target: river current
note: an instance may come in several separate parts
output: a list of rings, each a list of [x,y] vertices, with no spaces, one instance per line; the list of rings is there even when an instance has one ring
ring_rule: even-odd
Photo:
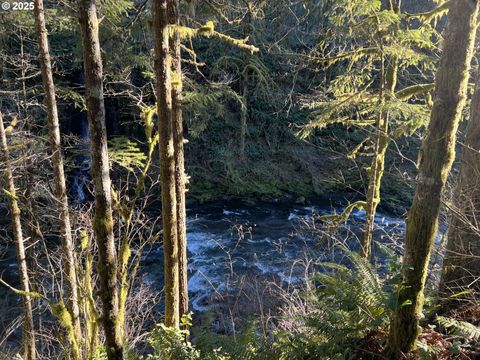
[[[333,211],[341,212],[343,208],[334,208],[327,206],[310,206],[271,204],[259,204],[251,207],[218,204],[199,207],[188,210],[188,229],[187,234],[189,262],[189,288],[192,310],[201,311],[208,309],[211,297],[235,290],[230,285],[231,278],[244,275],[275,279],[286,285],[305,280],[305,264],[310,260],[332,260],[330,252],[325,249],[343,239],[344,243],[354,248],[358,245],[358,241],[365,215],[363,211],[355,211],[348,221],[335,234],[335,238],[322,236],[321,226],[313,219]],[[143,281],[157,289],[161,288],[163,281],[163,255],[161,246],[156,246],[142,259]],[[405,229],[405,222],[400,218],[379,213],[376,217],[375,240],[386,242],[400,239]]]

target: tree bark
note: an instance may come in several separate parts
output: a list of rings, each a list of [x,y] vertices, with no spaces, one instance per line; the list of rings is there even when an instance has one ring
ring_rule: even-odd
[[[177,228],[179,263],[179,314],[180,318],[188,313],[189,298],[188,293],[188,274],[187,267],[188,263],[187,254],[186,217],[186,185],[187,181],[185,171],[184,148],[183,126],[182,103],[182,77],[181,54],[181,41],[179,33],[175,32],[170,40],[172,57],[172,66],[175,76],[175,80],[172,85],[172,114],[174,145],[175,161],[176,196],[177,200]],[[170,19],[170,23],[174,25],[180,25],[179,18],[179,13],[178,0],[174,0],[169,3],[170,8],[169,13]]]
[[[464,150],[456,189],[454,193],[453,206],[454,212],[451,219],[448,234],[447,252],[444,260],[442,277],[439,289],[439,293],[442,298],[440,302],[445,311],[458,304],[459,299],[450,296],[463,291],[470,291],[474,293],[480,293],[480,239],[480,229],[479,225],[480,217],[480,72],[479,72],[471,105],[469,122],[467,128]]]
[[[37,208],[33,199],[32,189],[35,182],[34,175],[34,165],[28,160],[26,168],[26,180],[24,198],[24,202],[27,207],[25,211],[24,218],[27,224],[28,234],[25,245],[26,251],[27,267],[30,273],[29,274],[30,289],[36,291],[39,285],[35,273],[36,261],[35,254],[37,246],[36,245],[39,228],[36,214],[38,213]],[[23,101],[19,101],[20,104],[19,109],[19,115],[25,119],[25,129],[29,136],[31,136],[31,126],[28,111],[27,113],[28,102],[27,98],[26,75],[27,60],[25,54],[24,30],[19,27],[19,31],[21,66],[21,80]],[[25,149],[25,155],[28,159],[28,149]],[[37,320],[41,321],[40,316]]]
[[[249,79],[248,67],[250,55],[245,49],[243,52],[243,70],[241,74],[241,82],[242,100],[240,116],[240,122],[239,157],[242,162],[246,162],[246,156],[245,151],[247,130],[248,112]],[[245,17],[244,33],[244,37],[247,38],[250,32],[251,16],[250,10],[249,9]]]
[[[458,0],[451,2],[449,14],[449,23],[445,34],[443,54],[437,72],[435,88],[436,97],[432,110],[428,130],[428,134],[423,143],[419,158],[419,178],[412,206],[408,214],[407,221],[405,258],[403,264],[403,281],[397,293],[397,307],[392,318],[387,348],[387,354],[394,359],[402,352],[407,352],[413,349],[419,333],[419,320],[422,315],[424,296],[424,289],[430,255],[438,227],[442,193],[455,156],[456,131],[466,99],[466,93],[477,25],[479,6],[478,0]]]
[[[95,213],[93,223],[95,239],[98,247],[99,255],[98,267],[100,287],[99,293],[102,304],[103,313],[101,319],[105,335],[108,360],[123,359],[123,341],[118,316],[117,260],[113,228],[111,185],[105,119],[105,112],[103,88],[103,71],[98,30],[99,24],[97,17],[96,0],[80,0],[79,19],[83,45],[83,55],[86,85],[86,97],[89,126],[90,147],[92,163],[91,175],[93,179],[95,198]]]
[[[242,75],[242,99],[240,119],[240,143],[239,156],[241,161],[246,161],[245,149],[247,129],[248,107],[248,80],[249,82],[248,74],[248,70],[245,65],[248,64],[248,60],[249,54],[244,50],[244,69]]]
[[[155,55],[155,66],[157,110],[159,125],[160,175],[162,197],[162,209],[163,231],[165,294],[165,325],[179,328],[179,261],[178,246],[177,211],[175,165],[175,153],[173,129],[172,98],[172,86],[171,75],[172,59],[169,44],[169,30],[168,11],[169,3],[174,0],[153,0],[153,24]]]
[[[389,128],[389,116],[385,111],[381,111],[376,126],[375,151],[371,164],[369,172],[369,186],[367,192],[367,196],[366,221],[361,241],[360,254],[368,260],[371,256],[376,211],[381,199],[381,183],[385,167],[385,160],[386,154],[389,144],[389,138],[388,134]],[[384,106],[385,102],[391,100],[396,88],[398,73],[398,60],[391,56],[384,75],[383,66],[382,64],[382,88],[380,92],[380,106]],[[394,2],[390,1],[388,5],[388,10],[392,10],[399,15],[401,3],[399,0]]]
[[[0,143],[3,160],[5,184],[8,194],[11,212],[14,238],[16,245],[17,260],[18,264],[22,289],[26,293],[30,292],[30,288],[22,228],[21,223],[21,213],[17,202],[17,198],[13,175],[10,163],[10,159],[2,113],[0,111]],[[35,338],[33,321],[32,300],[30,296],[24,294],[23,299],[24,314],[23,337],[24,356],[26,360],[36,360]]]
[[[75,333],[75,337],[79,342],[82,337],[81,333],[78,298],[78,291],[74,250],[74,246],[72,238],[67,191],[64,169],[64,164],[61,146],[60,130],[54,83],[49,50],[47,31],[45,21],[43,0],[35,0],[34,6],[35,22],[37,35],[39,46],[39,56],[46,106],[47,104],[50,143],[52,154],[52,162],[55,180],[56,194],[59,213],[63,254],[63,263],[65,267],[67,291],[67,295],[68,299],[67,304],[72,320]],[[72,359],[80,359],[81,355],[78,353],[71,353]]]
[[[382,111],[377,122],[377,133],[375,141],[375,151],[369,171],[369,184],[366,201],[367,205],[366,214],[366,224],[362,236],[360,254],[367,259],[371,258],[372,245],[376,211],[381,199],[381,182],[385,167],[385,158],[389,143],[389,138],[388,134],[389,124],[388,114]],[[396,64],[390,64],[387,70],[387,82],[384,90],[390,94],[385,96],[387,100],[394,92],[396,84],[397,68]],[[391,62],[396,62],[393,58]],[[382,107],[384,102],[382,99]]]

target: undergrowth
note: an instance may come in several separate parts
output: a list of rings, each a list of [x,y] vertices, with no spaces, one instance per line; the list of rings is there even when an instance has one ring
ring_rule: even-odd
[[[401,279],[399,258],[386,248],[388,269],[380,274],[375,266],[347,248],[340,246],[345,255],[341,264],[325,262],[317,263],[318,268],[323,270],[310,279],[311,286],[302,293],[303,311],[278,320],[276,329],[266,336],[262,336],[256,321],[247,321],[242,328],[242,332],[234,335],[213,333],[206,325],[194,328],[191,335],[188,330],[177,330],[158,325],[151,334],[149,342],[154,352],[145,359],[214,360],[241,359],[251,360],[286,359],[323,359],[327,360],[346,359],[381,359],[388,332],[389,319],[395,308],[395,290]],[[448,318],[437,317],[436,325],[425,324],[425,329],[418,343],[418,354],[406,354],[405,359],[415,358],[426,359],[443,359],[468,358],[464,349],[480,339],[480,329],[469,323]],[[450,339],[443,334],[434,330],[437,325],[450,334]],[[184,324],[190,324],[190,316],[184,319]],[[290,323],[288,329],[281,324]]]

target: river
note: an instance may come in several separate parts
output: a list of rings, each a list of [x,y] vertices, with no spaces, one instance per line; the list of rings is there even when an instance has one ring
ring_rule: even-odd
[[[341,213],[342,207],[334,209],[329,206],[309,206],[261,203],[254,206],[241,206],[230,203],[205,205],[187,210],[188,230],[187,234],[189,262],[189,289],[192,309],[197,312],[208,309],[211,297],[235,290],[228,285],[233,277],[240,277],[244,275],[276,279],[286,285],[303,281],[305,277],[305,265],[308,260],[332,260],[333,243],[344,240],[347,245],[354,248],[358,245],[358,241],[365,215],[364,211],[355,211],[350,218],[335,234],[335,239],[326,235],[322,236],[321,226],[313,220],[318,216],[336,211]],[[401,238],[406,226],[403,219],[378,212],[376,219],[375,239],[394,247]],[[163,283],[163,254],[161,246],[156,246],[142,258],[143,281],[159,290]]]

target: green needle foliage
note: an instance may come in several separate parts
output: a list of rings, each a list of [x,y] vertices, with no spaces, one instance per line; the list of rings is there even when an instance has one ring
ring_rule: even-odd
[[[336,1],[328,13],[331,24],[325,39],[318,45],[310,60],[320,65],[323,70],[330,71],[333,77],[325,92],[316,94],[321,101],[312,99],[305,104],[311,111],[309,123],[302,129],[301,136],[305,137],[314,134],[314,130],[338,123],[347,126],[365,127],[369,128],[373,126],[380,113],[389,113],[389,121],[393,124],[392,137],[409,136],[417,129],[426,125],[428,120],[429,108],[428,95],[432,88],[430,84],[417,84],[421,78],[431,79],[437,59],[436,52],[439,35],[433,26],[427,22],[419,22],[421,17],[403,13],[398,14],[393,11],[382,8],[381,1],[354,0],[356,1]],[[391,57],[397,60],[398,72],[402,73],[402,81],[397,86],[402,89],[392,95],[381,91],[382,70],[390,65]],[[389,99],[381,104],[381,100],[388,95]],[[346,45],[339,47],[340,42]]]
[[[128,137],[121,136],[110,139],[109,141],[109,158],[111,162],[117,164],[126,169],[133,172],[135,168],[139,168],[143,167],[147,159],[147,155],[139,148],[138,144],[127,138]]]
[[[381,182],[385,167],[386,154],[391,141],[406,136],[412,136],[417,130],[426,126],[429,118],[431,101],[429,84],[418,84],[419,80],[430,79],[437,60],[436,52],[439,35],[431,24],[420,20],[421,16],[414,16],[401,11],[400,2],[392,1],[386,6],[380,1],[361,0],[349,1],[341,0],[332,4],[327,14],[330,23],[324,39],[318,44],[311,57],[311,61],[321,66],[332,78],[324,90],[314,95],[322,100],[311,99],[306,101],[305,106],[311,111],[308,122],[299,133],[300,137],[305,138],[315,134],[315,130],[338,124],[351,128],[361,129],[364,134],[363,139],[346,155],[350,160],[362,155],[372,158],[369,166],[365,167],[368,179],[365,209],[366,213],[366,223],[361,241],[361,252],[366,258],[370,258],[376,209],[381,199]],[[343,221],[350,214],[344,213],[337,218]],[[397,96],[397,86],[407,90],[400,90],[401,96]]]

